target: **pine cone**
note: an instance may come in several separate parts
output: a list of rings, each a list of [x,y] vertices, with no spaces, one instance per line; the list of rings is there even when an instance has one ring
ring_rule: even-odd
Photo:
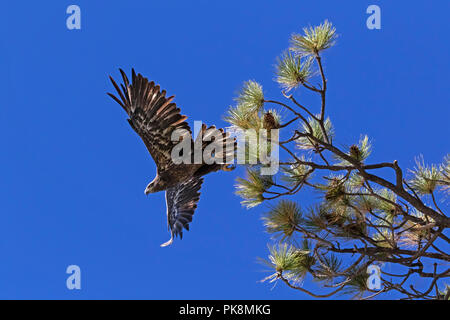
[[[350,154],[351,156],[359,161],[361,156],[361,153],[359,147],[356,145],[352,145],[350,148]]]
[[[274,129],[278,128],[278,124],[275,119],[272,113],[270,112],[268,112],[264,114],[264,120],[263,127],[268,130]]]

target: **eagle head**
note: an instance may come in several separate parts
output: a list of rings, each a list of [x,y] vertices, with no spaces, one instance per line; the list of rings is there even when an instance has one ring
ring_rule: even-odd
[[[149,193],[153,193],[154,191],[154,187],[153,183],[149,183],[146,188],[144,192],[147,196]]]
[[[159,182],[159,178],[157,175],[153,181],[148,184],[144,192],[147,196],[149,193],[153,193],[157,192],[161,190],[160,187]]]

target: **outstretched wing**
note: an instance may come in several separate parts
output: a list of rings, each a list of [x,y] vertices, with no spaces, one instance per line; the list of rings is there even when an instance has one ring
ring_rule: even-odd
[[[117,91],[119,98],[110,93],[107,94],[120,104],[127,113],[129,117],[128,121],[132,127],[142,139],[155,162],[159,173],[166,170],[172,165],[171,155],[171,151],[176,142],[171,141],[172,132],[176,129],[184,129],[190,138],[191,131],[188,125],[185,121],[188,117],[180,114],[180,110],[172,101],[175,96],[165,97],[166,91],[164,90],[160,91],[160,86],[151,81],[139,74],[136,75],[134,69],[132,69],[132,83],[130,84],[126,75],[122,69],[120,69],[124,83],[118,86],[112,77],[109,78]]]
[[[199,191],[203,182],[203,178],[199,177],[194,177],[186,181],[182,182],[174,187],[170,188],[166,191],[166,200],[167,212],[168,226],[171,233],[171,237],[169,241],[161,245],[163,247],[172,244],[174,237],[179,236],[182,238],[182,234],[183,228],[189,231],[189,224],[192,220],[194,212],[197,207],[200,195]]]

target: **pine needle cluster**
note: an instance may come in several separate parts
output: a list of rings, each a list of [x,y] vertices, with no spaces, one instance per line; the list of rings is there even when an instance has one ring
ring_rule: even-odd
[[[272,176],[268,175],[261,175],[259,168],[247,168],[247,175],[246,179],[238,177],[237,179],[236,190],[237,188],[236,194],[240,196],[244,199],[241,203],[244,207],[251,208],[258,205],[264,201],[264,194],[273,184],[273,180]]]
[[[326,21],[318,26],[305,28],[303,30],[303,34],[293,34],[291,38],[291,50],[300,55],[316,55],[320,52],[329,48],[333,46],[337,37],[336,30],[331,23],[326,20]]]
[[[313,58],[309,57],[303,58],[300,56],[296,56],[290,52],[287,52],[277,59],[276,72],[276,80],[282,88],[287,92],[298,87],[300,85],[308,81],[314,74],[313,69],[312,71]]]
[[[302,122],[302,132],[306,133],[310,133],[319,140],[323,141],[325,140],[325,136],[319,121],[309,116],[308,120],[308,124]],[[319,146],[317,142],[308,137],[299,137],[296,141],[298,149],[307,150],[316,150]],[[334,130],[330,118],[327,118],[324,122],[324,126],[326,135],[330,138],[334,138]],[[312,129],[312,132],[309,131]]]
[[[302,219],[302,213],[300,208],[297,203],[292,201],[286,200],[281,200],[277,205],[272,207],[270,211],[266,212],[265,216],[263,217],[264,225],[268,233],[281,236],[281,242],[291,237]]]

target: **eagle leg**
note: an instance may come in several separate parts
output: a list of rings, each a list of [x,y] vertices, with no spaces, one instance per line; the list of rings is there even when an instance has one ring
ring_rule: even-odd
[[[171,245],[173,242],[173,237],[174,239],[173,234],[172,232],[171,234],[171,238],[166,242],[160,245],[161,247],[165,247]]]

